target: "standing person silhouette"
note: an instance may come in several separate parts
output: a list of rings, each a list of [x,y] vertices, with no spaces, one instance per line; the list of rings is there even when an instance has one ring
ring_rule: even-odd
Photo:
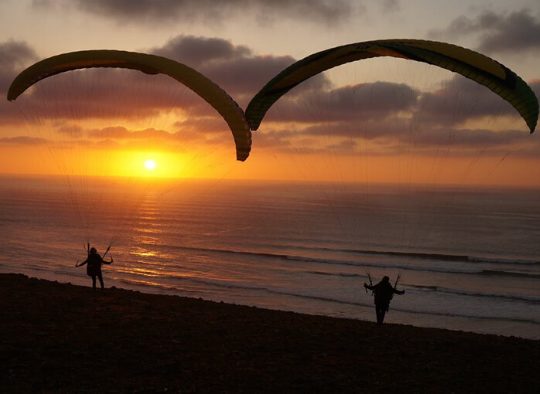
[[[102,264],[113,264],[113,260],[112,256],[109,261],[104,260],[101,255],[98,254],[96,248],[93,247],[89,249],[87,259],[81,263],[76,263],[75,267],[78,267],[87,264],[87,275],[92,277],[92,282],[94,291],[96,288],[96,277],[98,278],[100,283],[101,289],[104,289],[104,285],[101,268]]]
[[[364,287],[372,291],[374,295],[374,300],[376,311],[377,323],[382,325],[384,320],[385,314],[389,309],[390,302],[394,294],[402,295],[406,292],[397,290],[395,286],[390,285],[389,276],[384,276],[382,280],[375,285],[368,284],[364,283]],[[397,279],[396,281],[396,285],[397,287]]]

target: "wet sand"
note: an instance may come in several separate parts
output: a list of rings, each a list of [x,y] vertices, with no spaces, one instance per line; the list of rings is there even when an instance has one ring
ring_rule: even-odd
[[[28,278],[22,275],[0,274],[1,305],[0,384],[1,392],[161,392],[332,393],[361,392],[438,393],[540,393],[540,341],[398,325],[377,326],[375,323],[267,310],[172,296],[147,294],[114,288],[94,291],[90,288]]]

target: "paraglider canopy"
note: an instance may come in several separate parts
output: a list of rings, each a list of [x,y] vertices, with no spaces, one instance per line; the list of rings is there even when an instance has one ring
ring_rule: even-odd
[[[166,74],[191,89],[212,106],[226,121],[232,133],[236,146],[236,152],[237,160],[244,161],[249,155],[251,147],[251,133],[242,110],[234,100],[222,89],[215,83],[197,71],[183,64],[170,59],[154,55],[133,52],[113,50],[88,50],[66,53],[48,58],[34,64],[23,71],[16,77],[9,88],[7,96],[8,100],[13,101],[27,89],[40,80],[68,71],[80,69],[101,67],[114,68],[124,68],[136,70],[149,74]]]
[[[422,40],[406,39],[391,39],[362,42],[335,47],[313,54],[293,64],[282,71],[266,84],[253,98],[246,109],[246,117],[252,130],[257,130],[266,113],[277,100],[297,85],[321,72],[346,63],[364,59],[386,56],[418,61],[434,65],[460,74],[485,86],[510,103],[519,113],[525,121],[532,133],[535,129],[539,113],[538,100],[531,88],[515,73],[500,63],[480,53],[448,43]]]

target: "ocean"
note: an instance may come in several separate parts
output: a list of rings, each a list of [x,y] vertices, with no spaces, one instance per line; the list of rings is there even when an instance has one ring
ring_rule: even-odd
[[[76,268],[75,263],[85,258],[87,241],[103,253],[109,245],[114,264],[104,267],[105,285],[132,289],[150,293],[171,294],[266,308],[371,321],[375,320],[372,295],[362,287],[370,276],[375,283],[387,274],[406,294],[393,298],[386,322],[540,339],[540,190],[382,185],[325,184],[233,181],[166,181],[105,178],[45,177],[4,177],[0,177],[0,272],[23,273],[30,276],[87,286],[91,284],[84,267]]]

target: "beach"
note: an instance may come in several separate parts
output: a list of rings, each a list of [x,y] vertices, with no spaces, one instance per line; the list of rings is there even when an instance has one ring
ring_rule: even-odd
[[[540,365],[540,341],[392,324],[380,326],[370,322],[276,311],[167,295],[154,295],[116,288],[94,291],[90,288],[31,278],[18,274],[1,274],[0,278],[2,322],[0,347],[2,392],[280,392],[319,392],[332,393],[355,392],[491,392],[540,392],[540,381],[537,375]]]

